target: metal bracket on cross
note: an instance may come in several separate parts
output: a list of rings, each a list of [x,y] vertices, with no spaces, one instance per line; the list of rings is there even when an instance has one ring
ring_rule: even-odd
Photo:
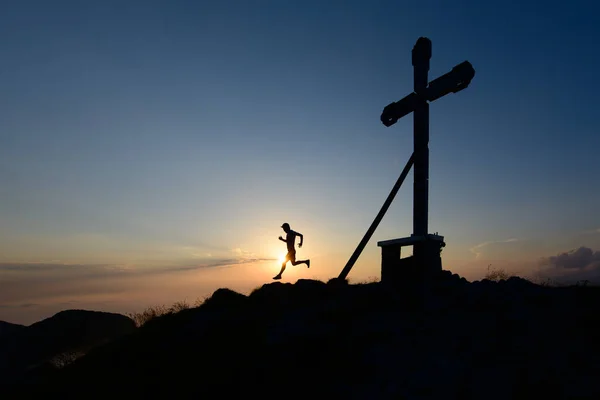
[[[410,238],[395,239],[377,243],[382,247],[382,282],[386,263],[393,264],[395,255],[399,258],[400,246],[409,244],[414,246],[413,254],[417,265],[435,262],[435,257],[439,257],[440,248],[445,246],[442,236],[428,234],[428,190],[429,168],[429,103],[451,93],[456,93],[468,87],[475,74],[475,70],[469,62],[465,61],[455,66],[451,71],[428,83],[428,74],[432,50],[431,40],[420,36],[412,50],[412,62],[414,73],[414,91],[402,99],[386,106],[381,115],[380,120],[386,127],[390,127],[403,117],[412,112],[414,117],[413,137],[414,143],[414,151],[380,211],[340,274],[338,278],[345,279],[385,214],[411,167],[414,167],[413,206],[413,233]],[[385,246],[394,246],[394,251],[385,250]],[[391,258],[384,254],[393,254]],[[441,269],[441,260],[438,267]]]

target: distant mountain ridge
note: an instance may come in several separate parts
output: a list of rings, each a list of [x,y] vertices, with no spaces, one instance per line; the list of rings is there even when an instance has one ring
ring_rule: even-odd
[[[66,353],[76,353],[83,354],[93,347],[110,341],[120,336],[131,333],[135,330],[135,323],[129,318],[120,314],[82,310],[67,310],[58,313],[51,317],[27,326],[5,323],[0,324],[3,334],[0,341],[0,382],[10,382],[18,377],[23,377],[25,372],[42,366],[47,367],[54,357],[60,356]]]
[[[1,340],[6,337],[19,332],[20,332],[27,327],[19,324],[15,324],[3,321],[0,321],[0,340]]]

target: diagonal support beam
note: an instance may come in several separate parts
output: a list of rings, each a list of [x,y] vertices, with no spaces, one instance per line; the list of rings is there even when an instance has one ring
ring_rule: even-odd
[[[388,196],[382,207],[366,233],[354,252],[343,269],[338,278],[341,279],[345,279],[357,260],[387,211],[392,202],[414,163],[414,153],[413,153],[406,164],[400,176]]]

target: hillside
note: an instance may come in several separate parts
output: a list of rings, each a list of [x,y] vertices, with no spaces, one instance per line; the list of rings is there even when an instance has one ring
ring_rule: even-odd
[[[74,355],[87,352],[92,347],[109,342],[115,338],[134,331],[135,325],[131,319],[119,314],[80,310],[70,310],[60,312],[51,317],[28,326],[13,325],[10,332],[0,338],[0,383],[11,382],[15,380],[30,379],[38,373],[40,369],[51,368],[52,361],[59,362],[56,358],[66,353]]]
[[[24,325],[14,324],[3,321],[0,321],[0,340],[1,340],[19,332],[26,328]]]
[[[351,285],[333,280],[327,283],[305,280],[293,284],[273,283],[264,285],[247,296],[220,288],[202,306],[157,318],[131,333],[94,349],[65,368],[45,375],[39,382],[48,384],[16,388],[11,397],[49,396],[107,398],[113,396],[132,398],[199,398],[210,396],[279,397],[332,396],[336,398],[489,399],[526,398],[600,398],[600,342],[600,289],[585,287],[556,288],[539,286],[517,277],[497,283],[485,280],[471,283],[446,271],[426,286],[387,287],[379,283]]]

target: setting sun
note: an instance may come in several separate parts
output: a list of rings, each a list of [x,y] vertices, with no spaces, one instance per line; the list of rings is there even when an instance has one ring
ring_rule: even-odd
[[[285,259],[285,253],[281,253],[279,256],[278,261],[279,263],[283,263]]]

